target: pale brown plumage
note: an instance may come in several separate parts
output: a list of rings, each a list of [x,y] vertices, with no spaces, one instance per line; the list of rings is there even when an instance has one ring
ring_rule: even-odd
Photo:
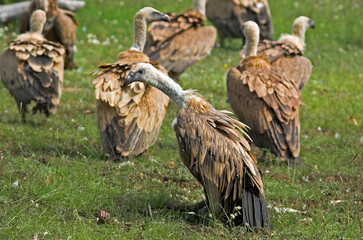
[[[0,74],[3,83],[15,99],[22,116],[22,120],[25,121],[27,110],[27,106],[32,100],[37,104],[33,109],[33,114],[37,111],[44,112],[48,117],[51,112],[54,112],[59,105],[62,89],[65,50],[61,44],[49,41],[43,38],[41,34],[41,30],[45,21],[45,13],[39,9],[32,16],[32,29],[35,31],[20,35],[16,40],[9,43],[9,47],[2,52],[0,56]]]
[[[184,72],[187,68],[196,62],[204,59],[211,51],[214,46],[216,37],[216,31],[214,27],[210,26],[205,26],[205,17],[202,13],[195,9],[193,10],[186,10],[179,14],[171,13],[170,16],[170,23],[160,22],[153,23],[149,28],[149,32],[144,51],[148,55],[152,61],[156,61],[163,65],[168,70],[170,78],[178,79],[180,74]]]
[[[301,102],[299,89],[293,81],[286,78],[271,69],[271,65],[265,57],[261,56],[255,56],[251,51],[252,55],[242,59],[237,68],[232,68],[229,72],[227,78],[227,91],[229,100],[232,107],[239,119],[248,125],[251,129],[249,133],[255,145],[261,148],[269,149],[273,153],[280,157],[285,162],[290,165],[301,165],[300,150],[300,131],[299,108]],[[255,44],[257,47],[258,38]],[[248,42],[248,35],[246,37]]]
[[[235,38],[244,38],[243,32],[241,31],[241,27],[243,23],[249,20],[255,21],[261,28],[260,39],[267,39],[271,40],[273,31],[272,26],[271,16],[267,0],[208,0],[206,6],[206,14],[208,19],[215,25],[218,30],[219,39],[222,46],[224,45],[224,40],[226,37]]]
[[[75,15],[73,12],[65,10],[58,8],[58,3],[54,0],[32,0],[28,11],[23,14],[20,18],[19,27],[20,25],[20,32],[23,33],[29,30],[29,17],[34,10],[40,9],[44,10],[47,15],[47,21],[44,27],[43,32],[44,37],[48,40],[61,43],[65,47],[66,51],[66,56],[65,69],[73,69],[75,66],[74,59],[74,54],[76,50],[76,28],[78,24],[76,20]]]
[[[267,58],[272,65],[272,69],[284,75],[287,79],[291,79],[298,85],[300,90],[306,85],[310,77],[312,70],[312,65],[309,59],[303,56],[304,52],[305,42],[304,43],[305,31],[309,28],[314,28],[314,23],[306,17],[302,16],[295,20],[293,27],[293,35],[283,34],[278,41],[272,41],[266,40],[259,42],[257,52]],[[244,57],[244,49],[242,49],[239,56]]]
[[[103,64],[99,66],[100,70],[95,73],[96,77],[92,80],[95,87],[95,92],[99,131],[104,149],[109,154],[111,159],[116,159],[124,157],[135,156],[141,154],[148,148],[155,143],[160,129],[161,124],[165,116],[169,99],[168,97],[157,89],[148,85],[141,83],[137,83],[130,85],[125,84],[125,79],[130,69],[135,63],[150,62],[148,56],[141,52],[144,44],[146,27],[146,22],[143,20],[157,10],[150,8],[144,8],[137,13],[135,17],[135,40],[132,48],[119,54],[117,62],[110,64]],[[157,12],[160,16],[148,21],[167,20],[167,15]],[[153,63],[158,69],[167,74],[166,70],[156,63]],[[138,24],[143,25],[145,29],[137,28]]]
[[[267,207],[264,197],[263,183],[257,165],[257,161],[251,150],[247,139],[249,138],[245,132],[246,126],[233,117],[229,116],[230,112],[217,110],[204,99],[190,91],[185,91],[170,78],[161,74],[149,64],[136,64],[127,78],[127,82],[141,81],[155,86],[171,97],[181,109],[173,123],[173,127],[179,144],[179,150],[183,163],[197,180],[202,184],[208,203],[207,208],[218,216],[226,215],[236,224],[248,224],[252,229],[269,228],[269,221]]]

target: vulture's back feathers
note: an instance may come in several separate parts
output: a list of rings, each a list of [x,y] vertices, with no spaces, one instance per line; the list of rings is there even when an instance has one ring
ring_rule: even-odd
[[[188,107],[181,110],[177,117],[177,122],[174,128],[178,141],[180,150],[180,154],[184,164],[197,180],[203,185],[206,196],[208,198],[210,207],[216,215],[225,214],[237,224],[250,224],[250,228],[269,228],[269,223],[266,203],[264,199],[264,193],[262,179],[256,164],[256,159],[250,149],[244,124],[220,111],[215,110],[212,106],[203,104],[202,112],[196,107],[195,103],[190,103]],[[256,201],[251,204],[246,202],[246,196],[250,197]],[[254,213],[245,217],[249,212]]]
[[[37,105],[34,111],[41,110],[48,116],[51,110],[59,105],[62,90],[63,78],[63,71],[65,50],[62,45],[45,40],[40,41],[27,38],[28,35],[25,34],[20,36],[21,40],[16,40],[9,43],[9,48],[4,50],[0,57],[0,72],[1,78],[5,86],[16,100],[26,105],[31,101],[35,101]]]
[[[241,27],[243,23],[249,20],[255,21],[259,26],[261,30],[260,33],[260,39],[270,39],[273,31],[272,27],[271,16],[267,0],[208,0],[206,6],[206,14],[208,19],[217,27],[220,38],[221,37],[242,38],[243,34],[241,30]]]
[[[237,69],[233,67],[229,72],[227,78],[227,89],[228,95],[231,105],[239,119],[247,124],[251,129],[249,133],[255,144],[262,148],[266,148],[278,155],[285,161],[289,160],[299,159],[300,146],[299,137],[300,130],[299,111],[299,107],[301,103],[300,92],[297,86],[294,82],[267,68],[253,68],[254,62],[260,63],[264,57],[258,56],[253,57],[248,57],[242,60]]]
[[[173,79],[178,78],[181,73],[194,63],[205,58],[211,51],[214,46],[216,35],[216,30],[210,26],[205,26],[204,16],[198,12],[193,10],[187,10],[179,14],[170,13],[170,23],[162,22],[153,22],[149,28],[149,32],[144,50],[145,53],[150,57],[151,61],[157,61],[166,68]]]
[[[305,86],[309,79],[312,71],[312,65],[309,59],[303,56],[303,50],[295,45],[282,42],[278,41],[273,41],[266,40],[259,42],[257,52],[261,55],[265,56],[271,64],[273,70],[283,75],[288,79],[290,79],[295,82],[298,86],[300,90]],[[245,47],[240,51],[240,56],[244,58],[245,51]]]

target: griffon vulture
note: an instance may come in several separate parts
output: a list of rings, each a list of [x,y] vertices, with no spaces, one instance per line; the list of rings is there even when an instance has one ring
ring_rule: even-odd
[[[40,9],[46,11],[47,20],[44,26],[43,33],[44,37],[48,40],[61,43],[65,47],[66,51],[65,69],[73,69],[75,66],[73,58],[76,51],[76,28],[78,24],[75,18],[75,14],[73,12],[65,10],[58,8],[58,3],[54,0],[32,0],[28,11],[23,14],[20,18],[20,32],[23,33],[29,30],[29,17],[34,10]]]
[[[267,0],[208,0],[206,6],[206,14],[208,19],[215,25],[218,30],[219,39],[222,47],[224,44],[224,40],[226,37],[235,38],[244,38],[243,32],[240,30],[243,23],[249,20],[255,21],[259,25],[261,29],[260,36],[261,39],[267,39],[271,40],[273,31],[270,11],[269,6]]]
[[[170,77],[174,79],[178,79],[180,74],[184,72],[187,68],[196,62],[205,58],[211,51],[214,46],[216,37],[216,31],[214,27],[210,26],[205,26],[205,0],[194,0],[194,10],[186,10],[179,14],[172,13],[170,16],[170,23],[160,22],[155,22],[151,24],[144,51],[150,58],[151,61],[156,61],[167,69]]]
[[[312,69],[312,65],[309,59],[303,56],[305,45],[305,33],[307,29],[315,27],[314,22],[305,16],[300,16],[293,22],[293,31],[292,35],[288,34],[282,34],[278,41],[270,41],[266,40],[259,42],[257,50],[258,53],[265,56],[270,62],[272,66],[272,69],[284,75],[287,79],[291,79],[298,85],[300,90],[306,85],[310,77]],[[240,53],[241,57],[244,57],[244,48]]]
[[[181,110],[173,122],[173,126],[179,146],[180,155],[184,164],[192,174],[203,186],[206,200],[188,209],[196,210],[200,209],[204,210],[209,209],[217,215],[226,215],[232,219],[235,224],[247,225],[253,229],[269,228],[269,220],[266,202],[264,196],[263,183],[257,165],[257,161],[250,148],[245,131],[245,125],[229,115],[230,112],[216,110],[210,103],[190,90],[185,91],[170,78],[149,64],[139,63],[132,67],[131,71],[126,79],[127,84],[138,82],[149,84],[159,89],[170,97]]]
[[[154,87],[140,83],[136,83],[129,85],[125,84],[125,79],[132,66],[136,63],[146,63],[150,62],[148,56],[142,52],[146,41],[146,36],[147,24],[154,21],[169,21],[169,16],[150,7],[145,7],[136,13],[134,20],[134,38],[132,47],[128,50],[120,53],[116,62],[112,64],[103,64],[99,65],[100,70],[94,73],[93,85],[95,86],[95,92],[98,121],[98,126],[101,138],[105,151],[109,154],[111,159],[116,159],[125,157],[138,155],[144,152],[149,147],[155,143],[160,129],[161,124],[165,116],[169,99],[166,95]],[[167,75],[166,70],[156,63],[152,63],[159,69]]]
[[[299,89],[293,81],[272,70],[270,64],[266,58],[260,55],[256,56],[259,33],[258,25],[251,21],[244,23],[244,33],[246,37],[246,57],[239,64],[237,68],[230,69],[227,78],[227,86],[228,98],[232,107],[239,119],[247,124],[251,129],[249,133],[255,145],[261,148],[269,149],[273,153],[280,157],[285,162],[289,165],[301,165],[300,150],[300,131],[299,108],[301,102]]]
[[[46,40],[42,35],[43,26],[46,20],[45,12],[41,10],[35,10],[31,16],[30,21],[30,32],[21,35],[15,40],[9,43],[9,48],[7,48],[0,54],[0,74],[3,83],[10,93],[15,99],[23,121],[26,120],[27,106],[31,101],[35,101],[36,105],[33,109],[33,114],[38,111],[45,113],[47,117],[51,112],[55,113],[56,107],[59,106],[62,89],[63,79],[63,74],[65,50],[61,44]]]

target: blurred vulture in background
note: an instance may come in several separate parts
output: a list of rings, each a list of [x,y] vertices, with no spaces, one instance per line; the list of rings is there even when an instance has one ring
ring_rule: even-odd
[[[184,72],[187,68],[196,62],[205,58],[211,51],[214,46],[216,37],[216,31],[214,27],[210,26],[205,26],[205,0],[194,0],[194,9],[186,10],[179,14],[170,13],[170,23],[158,22],[151,24],[144,51],[150,58],[151,61],[156,61],[167,69],[170,77],[174,79],[178,79],[180,74]]]
[[[264,196],[263,183],[257,165],[257,161],[247,140],[248,136],[244,131],[245,125],[234,118],[226,115],[230,112],[216,110],[213,106],[204,99],[190,90],[185,91],[169,77],[149,64],[139,63],[134,66],[126,79],[127,84],[132,84],[137,81],[152,85],[168,95],[176,104],[181,109],[172,124],[179,144],[179,152],[184,164],[192,174],[203,186],[206,200],[192,206],[182,208],[187,211],[208,210],[212,211],[218,216],[226,216],[237,225],[243,225],[253,229],[269,228],[269,219],[266,202]]]
[[[301,102],[299,89],[293,81],[272,70],[270,64],[266,58],[260,55],[256,56],[259,33],[258,25],[251,21],[244,23],[244,33],[246,37],[246,57],[239,64],[237,68],[232,68],[229,72],[227,78],[227,90],[230,103],[238,118],[245,123],[251,128],[249,133],[255,145],[261,148],[268,149],[273,153],[280,157],[284,162],[290,165],[301,165],[300,150],[300,131],[299,108]]]
[[[43,26],[46,20],[45,12],[41,10],[37,10],[31,15],[30,24],[30,32],[21,35],[15,40],[9,43],[9,47],[2,52],[0,56],[0,73],[2,81],[5,86],[10,92],[15,99],[21,115],[23,123],[26,120],[27,106],[31,101],[35,101],[36,105],[33,109],[33,114],[38,111],[42,112],[48,116],[52,112],[54,113],[59,104],[62,90],[64,61],[65,51],[62,45],[58,43],[47,41],[42,35]]]
[[[150,62],[148,56],[142,52],[145,44],[146,38],[147,24],[156,21],[169,21],[169,16],[150,7],[146,7],[137,12],[134,19],[134,39],[132,47],[128,50],[120,53],[116,62],[112,64],[105,64],[99,65],[100,70],[95,73],[96,76],[93,81],[95,88],[95,92],[98,121],[98,126],[105,151],[109,154],[111,159],[117,159],[141,154],[149,147],[155,143],[163,120],[165,116],[169,99],[165,94],[153,87],[140,82],[129,85],[125,84],[125,79],[132,66],[137,63],[146,63]],[[167,74],[166,70],[156,63],[152,63],[165,74]]]
[[[20,18],[20,32],[23,33],[29,30],[29,18],[33,11],[40,9],[46,11],[47,20],[44,26],[43,33],[44,37],[48,40],[61,43],[65,47],[66,51],[65,69],[73,69],[75,66],[73,58],[76,51],[76,28],[78,24],[75,18],[75,14],[73,12],[65,10],[58,8],[58,3],[54,0],[32,0],[28,11],[23,14]]]
[[[264,55],[270,62],[272,66],[272,69],[284,75],[288,79],[293,80],[298,86],[300,90],[306,85],[310,77],[312,69],[312,65],[309,59],[303,56],[305,45],[305,32],[310,28],[314,28],[315,26],[313,21],[304,16],[300,16],[293,22],[293,31],[292,35],[288,34],[282,34],[278,41],[272,41],[266,40],[259,42],[257,50],[258,54]],[[241,57],[244,58],[245,50],[243,49],[240,53]]]
[[[223,47],[225,38],[240,38],[245,39],[242,30],[241,32],[241,27],[243,23],[249,20],[256,22],[259,26],[261,30],[260,33],[260,39],[265,39],[272,40],[272,33],[273,31],[271,17],[269,6],[267,0],[208,0],[206,6],[206,14],[208,19],[215,25],[218,30],[218,34],[221,46]]]

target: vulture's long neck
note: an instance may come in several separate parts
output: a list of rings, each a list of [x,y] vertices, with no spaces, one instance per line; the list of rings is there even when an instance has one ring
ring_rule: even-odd
[[[204,17],[205,15],[205,4],[206,0],[194,0],[194,10],[199,11]]]
[[[259,37],[257,34],[257,38],[254,34],[253,36],[246,36],[246,49],[245,56],[256,56],[257,54],[258,38]]]
[[[299,25],[295,25],[297,26],[293,26],[293,36],[294,36],[300,39],[304,42],[305,42],[305,34],[306,30],[303,26]]]
[[[146,42],[146,38],[147,24],[145,17],[142,13],[138,13],[135,15],[134,22],[134,33],[133,44],[131,48],[129,49],[136,50],[142,52],[143,52],[144,47]]]
[[[187,104],[187,97],[185,96],[185,92],[179,84],[178,84],[172,79],[159,71],[154,71],[154,74],[150,82],[147,82],[151,85],[152,85],[160,90],[172,99],[175,103],[180,109],[185,108]]]

